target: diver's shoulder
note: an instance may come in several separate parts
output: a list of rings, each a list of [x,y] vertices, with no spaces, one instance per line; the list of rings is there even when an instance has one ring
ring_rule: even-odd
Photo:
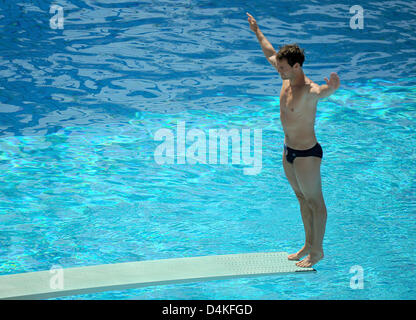
[[[318,90],[320,86],[316,83],[310,79],[309,78],[305,78],[305,83],[304,87],[305,91],[309,93],[313,93]]]

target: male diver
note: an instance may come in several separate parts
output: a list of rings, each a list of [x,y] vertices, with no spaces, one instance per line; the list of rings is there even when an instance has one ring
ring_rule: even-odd
[[[260,30],[255,19],[247,12],[250,29],[254,32],[269,63],[276,68],[282,79],[282,85],[280,93],[280,117],[284,133],[283,167],[286,176],[299,202],[301,214],[305,232],[305,244],[299,251],[288,256],[288,260],[299,260],[305,258],[295,264],[300,267],[311,267],[324,257],[323,242],[327,217],[327,211],[322,192],[320,168],[323,155],[323,151],[315,135],[314,126],[318,100],[327,97],[335,92],[340,87],[340,81],[337,73],[331,73],[329,80],[325,78],[326,84],[318,85],[308,78],[301,69],[305,59],[304,51],[295,44],[289,44],[284,46],[277,52]]]

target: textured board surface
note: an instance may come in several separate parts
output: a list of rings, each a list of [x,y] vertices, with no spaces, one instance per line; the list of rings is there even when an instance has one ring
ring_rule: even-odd
[[[32,272],[0,276],[0,299],[40,299],[113,290],[122,290],[147,286],[222,279],[253,276],[280,274],[300,272],[314,272],[314,268],[302,268],[295,265],[296,261],[288,261],[286,252],[268,252],[266,253],[253,253],[207,256],[142,261],[71,268],[61,269],[61,280],[59,288],[55,288],[54,282],[58,274],[56,269],[52,274],[51,270],[46,271]]]

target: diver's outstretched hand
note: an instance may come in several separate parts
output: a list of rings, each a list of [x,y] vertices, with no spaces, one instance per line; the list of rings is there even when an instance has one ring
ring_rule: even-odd
[[[340,84],[340,80],[338,74],[334,72],[333,71],[330,75],[330,79],[328,81],[328,78],[324,78],[329,88],[334,89],[332,90],[337,90],[339,88]]]
[[[246,13],[248,17],[248,21],[250,25],[250,29],[255,32],[258,30],[258,26],[256,21],[254,17],[247,12]]]

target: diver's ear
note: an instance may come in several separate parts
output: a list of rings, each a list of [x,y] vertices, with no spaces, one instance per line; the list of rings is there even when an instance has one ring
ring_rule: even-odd
[[[299,69],[300,68],[300,64],[299,63],[296,63],[292,66],[296,69]]]

